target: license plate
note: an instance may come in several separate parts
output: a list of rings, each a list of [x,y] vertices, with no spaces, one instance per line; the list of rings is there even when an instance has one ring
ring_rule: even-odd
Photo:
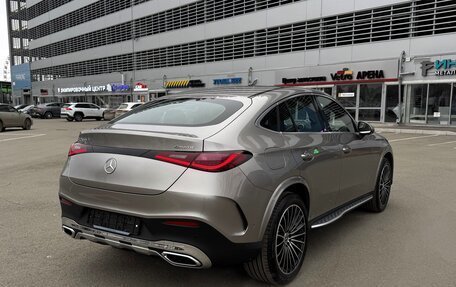
[[[134,217],[105,211],[95,210],[91,209],[89,213],[88,223],[95,228],[106,231],[128,236],[129,235],[139,235],[141,222],[139,218]]]

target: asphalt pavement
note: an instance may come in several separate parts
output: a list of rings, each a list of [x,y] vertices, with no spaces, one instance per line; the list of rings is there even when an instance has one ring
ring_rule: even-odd
[[[36,120],[32,131],[10,130],[0,134],[0,286],[239,286],[265,286],[250,279],[240,267],[217,267],[206,270],[191,270],[172,267],[157,257],[151,257],[88,242],[71,239],[61,231],[59,203],[57,195],[59,174],[65,161],[70,144],[75,141],[80,130],[97,127],[101,122],[89,121],[78,123],[59,119],[49,120]],[[391,141],[395,154],[395,180],[388,208],[384,213],[374,214],[356,210],[332,225],[312,231],[310,235],[307,256],[299,276],[288,286],[456,286],[456,136],[443,136],[383,133]]]

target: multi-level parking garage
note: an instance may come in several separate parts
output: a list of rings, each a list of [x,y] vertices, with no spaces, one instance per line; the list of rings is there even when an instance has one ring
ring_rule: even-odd
[[[34,101],[62,101],[83,100],[112,105],[124,101],[146,101],[169,92],[194,88],[224,85],[300,85],[322,89],[340,100],[356,119],[392,123],[397,120],[412,124],[456,125],[456,48],[453,44],[456,40],[456,0],[344,0],[233,0],[225,1],[203,0],[118,0],[114,1],[64,0],[28,0],[25,7],[28,17],[28,49],[31,62],[32,92]]]

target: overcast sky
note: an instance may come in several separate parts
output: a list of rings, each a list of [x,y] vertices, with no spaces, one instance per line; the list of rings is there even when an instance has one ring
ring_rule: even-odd
[[[0,62],[4,63],[3,62],[9,54],[8,41],[7,19],[6,12],[6,6],[5,1],[0,1]]]

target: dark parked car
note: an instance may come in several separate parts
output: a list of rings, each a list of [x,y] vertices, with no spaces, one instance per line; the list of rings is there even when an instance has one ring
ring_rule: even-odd
[[[0,104],[0,133],[6,129],[4,128],[17,127],[21,127],[25,130],[30,130],[33,123],[30,116],[19,111],[13,107],[9,105],[5,104]]]
[[[63,103],[49,103],[45,104],[41,104],[32,109],[31,113],[32,117],[40,118],[51,119],[54,117],[60,117],[61,108],[63,105]]]
[[[60,178],[60,196],[63,230],[72,237],[159,256],[172,265],[191,268],[208,268],[213,265],[243,263],[247,273],[254,278],[272,284],[287,284],[298,274],[303,263],[310,230],[330,224],[360,205],[371,212],[381,212],[387,207],[393,178],[393,153],[388,141],[365,122],[356,122],[340,104],[328,95],[315,90],[266,87],[239,87],[233,88],[198,90],[170,96],[145,104],[99,128],[83,131],[77,142],[71,146],[68,159]],[[338,234],[351,232],[340,228]]]

